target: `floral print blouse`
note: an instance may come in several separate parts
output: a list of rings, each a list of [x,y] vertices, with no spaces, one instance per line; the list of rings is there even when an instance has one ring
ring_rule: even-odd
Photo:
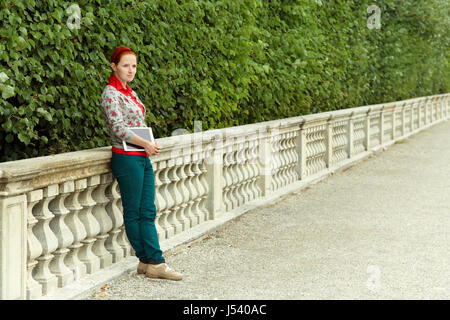
[[[142,151],[127,152],[123,151],[123,146],[122,141],[131,142],[135,134],[128,127],[147,127],[145,123],[145,118],[146,110],[136,93],[127,85],[125,89],[117,77],[114,75],[109,78],[109,82],[102,93],[101,98],[102,113],[106,126],[113,152],[132,154],[148,155]]]

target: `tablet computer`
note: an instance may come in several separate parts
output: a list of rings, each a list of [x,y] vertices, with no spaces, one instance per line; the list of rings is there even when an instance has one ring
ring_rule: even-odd
[[[154,139],[153,135],[152,130],[150,127],[130,127],[132,128],[127,128],[129,129],[142,138],[147,140],[154,143]],[[126,151],[146,151],[143,147],[123,141],[123,149]]]

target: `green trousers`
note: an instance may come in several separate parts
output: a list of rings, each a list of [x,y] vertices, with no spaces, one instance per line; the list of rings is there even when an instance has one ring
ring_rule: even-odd
[[[159,243],[158,236],[155,225],[156,212],[155,197],[155,182],[153,168],[149,157],[138,155],[125,155],[112,152],[111,167],[114,176],[117,180],[119,185],[122,201],[124,222],[126,234],[137,256],[141,262],[149,264],[157,264],[165,262]]]

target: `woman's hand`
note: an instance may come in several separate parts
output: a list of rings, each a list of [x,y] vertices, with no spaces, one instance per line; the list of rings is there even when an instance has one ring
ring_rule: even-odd
[[[136,134],[135,134],[131,142],[133,144],[141,146],[144,148],[146,153],[150,155],[155,155],[159,154],[161,147],[156,141],[153,143],[147,140],[142,138]]]
[[[158,143],[158,142],[155,141],[154,143],[150,142],[149,142],[144,146],[146,153],[151,155],[155,155],[159,154],[161,147]]]

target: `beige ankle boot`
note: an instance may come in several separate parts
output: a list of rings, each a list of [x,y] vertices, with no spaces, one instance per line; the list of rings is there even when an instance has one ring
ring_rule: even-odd
[[[146,271],[148,264],[147,264],[140,262],[139,263],[137,269],[137,273],[140,274],[145,274],[146,272]]]
[[[161,264],[154,265],[150,264],[147,265],[146,273],[146,277],[153,278],[157,278],[173,280],[181,280],[183,276],[181,273],[177,272],[172,269],[165,263],[161,263]]]

